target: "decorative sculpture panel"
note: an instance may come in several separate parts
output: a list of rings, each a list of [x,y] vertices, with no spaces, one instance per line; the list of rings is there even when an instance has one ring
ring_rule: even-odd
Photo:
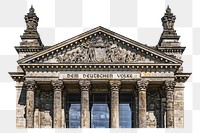
[[[124,47],[118,46],[121,44],[116,41],[110,40],[105,37],[103,37],[99,35],[99,36],[91,38],[91,39],[84,42],[78,47],[71,50],[53,58],[45,62],[66,63],[148,63],[153,63],[155,62],[151,60],[146,58],[145,56],[141,56],[141,55],[135,52],[131,51]]]

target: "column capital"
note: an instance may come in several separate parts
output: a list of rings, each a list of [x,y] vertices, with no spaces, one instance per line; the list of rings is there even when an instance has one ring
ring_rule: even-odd
[[[91,82],[88,80],[80,80],[79,83],[81,91],[89,91],[89,90],[91,86]]]
[[[37,87],[37,85],[35,81],[33,80],[28,80],[24,82],[24,84],[26,87],[27,91],[35,91],[35,90]]]
[[[64,87],[64,85],[62,80],[52,80],[51,83],[53,87],[54,91],[62,91],[62,90]]]
[[[119,80],[110,80],[109,83],[110,83],[110,87],[111,91],[119,91],[121,85],[121,81]]]
[[[163,89],[166,91],[173,91],[175,87],[176,83],[176,82],[171,80],[167,80],[164,82]]]
[[[140,80],[138,81],[137,82],[136,86],[139,92],[140,91],[146,91],[147,87],[148,89],[149,81],[145,80]]]

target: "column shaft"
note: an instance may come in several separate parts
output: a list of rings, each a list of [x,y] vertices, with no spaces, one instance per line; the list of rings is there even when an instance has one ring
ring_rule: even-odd
[[[121,83],[121,81],[117,81],[113,80],[114,81],[110,81],[111,91],[111,114],[110,118],[111,122],[111,128],[119,128],[119,91]]]
[[[81,127],[84,128],[90,128],[90,118],[89,103],[89,93],[90,85],[90,81],[86,80],[80,80],[79,83],[81,91]]]
[[[173,128],[174,126],[174,92],[175,82],[173,81],[165,81],[164,90],[165,88],[166,100],[166,127],[169,128]]]
[[[146,128],[147,124],[146,126],[146,90],[148,87],[148,81],[140,80],[141,81],[137,81],[138,97],[138,105],[139,103],[138,108],[138,113],[139,117],[138,120],[139,118],[138,122],[139,128]]]
[[[37,87],[35,83],[35,81],[27,81],[26,80],[25,85],[27,89],[26,96],[26,127],[29,128],[33,128],[34,126],[34,91]]]
[[[62,90],[64,87],[63,82],[60,80],[56,80],[58,81],[52,81],[52,83],[54,91],[54,123],[53,121],[54,125],[54,128],[61,128],[62,126]]]

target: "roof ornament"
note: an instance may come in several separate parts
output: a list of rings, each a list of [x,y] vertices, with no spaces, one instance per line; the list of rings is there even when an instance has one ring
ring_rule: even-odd
[[[169,5],[168,5],[166,9],[166,11],[164,15],[161,19],[163,28],[163,32],[158,43],[159,46],[165,46],[163,45],[170,46],[172,45],[165,42],[167,41],[165,41],[164,42],[162,41],[167,39],[169,43],[170,41],[173,42],[178,42],[178,41],[180,37],[181,36],[178,36],[175,29],[174,30],[174,25],[176,18],[176,16],[172,13],[170,8]]]
[[[26,23],[26,29],[21,37],[22,41],[21,45],[30,46],[30,45],[33,46],[41,46],[43,45],[40,38],[38,31],[37,33],[37,28],[39,20],[39,19],[36,14],[35,12],[35,8],[34,10],[33,5],[31,5],[31,8],[30,8],[28,13],[27,14],[24,18]]]
[[[176,17],[175,17],[171,11],[170,7],[169,9],[169,4],[166,10],[166,13],[164,15],[161,19],[163,24],[162,23],[164,30],[174,30],[174,25]]]
[[[32,4],[30,10],[29,8],[29,13],[34,13],[35,9],[34,9]]]
[[[166,11],[166,13],[171,13],[171,8],[170,10],[169,6],[168,4]]]

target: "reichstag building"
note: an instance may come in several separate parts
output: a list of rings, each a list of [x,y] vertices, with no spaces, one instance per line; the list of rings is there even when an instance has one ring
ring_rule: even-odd
[[[44,46],[37,30],[39,19],[35,13],[35,9],[31,7],[25,16],[26,28],[21,36],[22,41],[15,48],[19,55],[17,72],[8,72],[16,83],[16,127],[19,128],[147,128],[178,128],[184,126],[184,84],[191,74],[183,72],[181,57],[185,49],[179,42],[180,36],[178,36],[174,27],[176,17],[168,6],[166,11],[161,19],[163,28],[158,44],[154,46],[145,45],[100,26],[52,46]]]

